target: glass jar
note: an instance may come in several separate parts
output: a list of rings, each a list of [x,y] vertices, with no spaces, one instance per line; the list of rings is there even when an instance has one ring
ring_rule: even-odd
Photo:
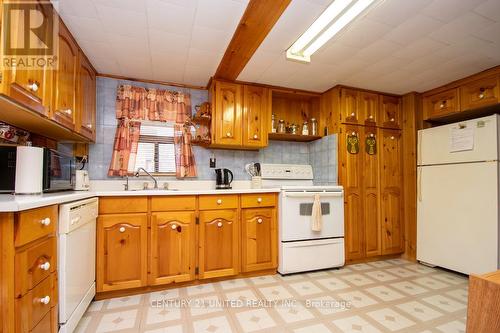
[[[298,126],[295,124],[291,124],[290,127],[290,133],[293,134],[297,134]]]
[[[277,132],[276,125],[275,115],[276,114],[272,113],[271,125],[272,129],[272,133],[276,133]]]
[[[284,120],[280,119],[278,122],[278,126],[277,131],[279,133],[285,133],[286,129],[285,131],[285,125]]]
[[[309,122],[305,121],[302,126],[302,133],[300,134],[305,135],[309,135],[309,132],[308,123]]]
[[[315,118],[311,118],[311,133],[309,134],[314,135],[318,135],[318,127],[317,120]]]

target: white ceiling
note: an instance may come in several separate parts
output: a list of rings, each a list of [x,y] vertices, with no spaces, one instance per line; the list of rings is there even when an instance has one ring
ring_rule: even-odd
[[[332,0],[293,0],[239,76],[239,80],[317,91],[324,91],[337,84],[341,84],[394,93],[421,92],[500,64],[500,0],[385,0],[351,25],[342,33],[331,40],[312,56],[312,63],[304,64],[285,60],[285,50],[298,38],[329,4]]]
[[[285,51],[329,4],[332,0],[293,0],[240,75],[239,80],[317,91],[324,91],[337,84],[342,84],[395,93],[426,90],[500,64],[500,0],[385,0],[351,25],[348,29],[330,41],[313,55],[310,65],[285,60]],[[58,0],[58,9],[69,28],[99,73],[204,86],[215,72],[248,2],[243,0]]]
[[[156,80],[204,86],[215,72],[247,5],[248,0],[60,0],[54,2],[64,21],[83,50],[99,73],[112,74],[135,78]]]

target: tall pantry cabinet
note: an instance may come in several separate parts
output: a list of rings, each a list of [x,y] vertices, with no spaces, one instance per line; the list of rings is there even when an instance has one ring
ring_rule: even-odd
[[[402,178],[401,107],[400,97],[372,93],[350,88],[336,87],[326,93],[325,97],[330,101],[333,114],[337,116],[338,123],[332,126],[339,136],[338,158],[339,162],[339,183],[344,187],[345,219],[345,245],[346,261],[353,261],[375,256],[402,253],[404,249],[402,210]]]

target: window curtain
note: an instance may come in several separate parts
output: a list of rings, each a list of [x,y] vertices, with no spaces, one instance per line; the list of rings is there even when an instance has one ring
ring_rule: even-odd
[[[197,177],[196,166],[191,143],[191,136],[188,125],[191,118],[191,108],[190,95],[178,92],[156,89],[148,89],[126,85],[122,85],[118,87],[116,103],[116,118],[120,120],[115,137],[115,147],[108,175],[119,175],[132,174],[134,171],[141,120],[160,121],[174,123],[174,137],[176,168],[176,178]],[[118,138],[131,132],[137,132],[137,140],[134,145],[135,136],[129,138],[130,152],[126,146],[120,145]],[[128,158],[120,162],[121,154]],[[127,172],[120,171],[125,164]],[[131,124],[135,125],[131,131]],[[123,148],[123,154],[115,151],[121,152]]]
[[[113,152],[110,167],[108,172],[108,176],[124,176],[133,174],[135,170],[135,164],[140,133],[140,127],[141,123],[136,121],[131,121],[127,118],[119,119],[115,136]]]

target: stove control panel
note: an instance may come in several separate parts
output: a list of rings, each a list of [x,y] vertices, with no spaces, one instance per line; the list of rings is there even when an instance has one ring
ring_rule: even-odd
[[[305,180],[309,180],[313,179],[313,171],[311,165],[280,164],[261,164],[261,173],[263,179],[288,179]]]

